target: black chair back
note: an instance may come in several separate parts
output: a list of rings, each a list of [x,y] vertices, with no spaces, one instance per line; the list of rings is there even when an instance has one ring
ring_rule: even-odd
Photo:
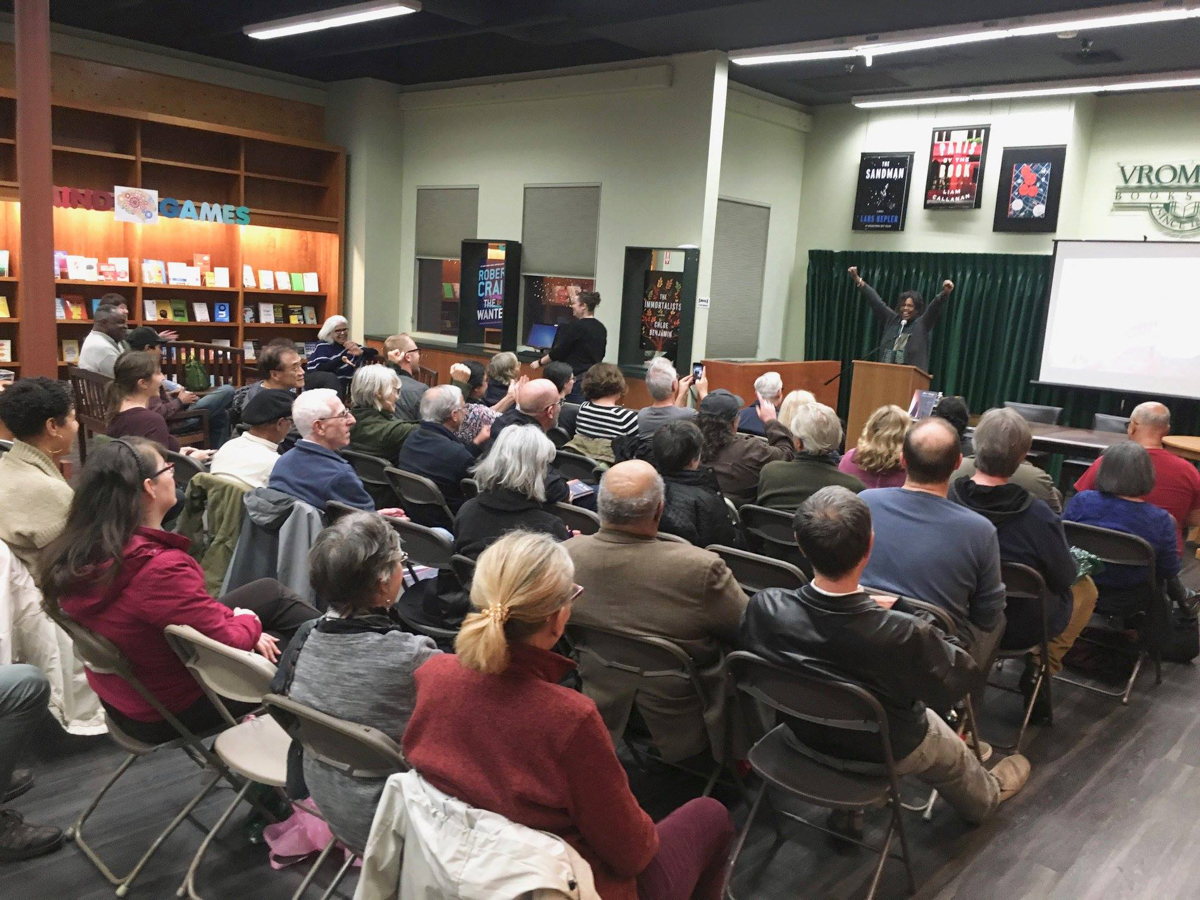
[[[1006,615],[1011,629],[1013,623],[1034,621],[1040,623],[1037,633],[1026,635],[1030,640],[1026,648],[1001,649],[1000,657],[1021,657],[1037,646],[1041,646],[1048,637],[1048,592],[1043,576],[1030,566],[1009,562],[1002,562],[1001,575],[1006,591]],[[1013,637],[1011,630],[1007,636]]]
[[[436,519],[439,515],[452,525],[454,516],[440,488],[431,479],[388,465],[384,470],[385,476],[401,499],[406,512],[412,513],[410,507],[422,508]]]
[[[451,558],[450,563],[450,567],[455,576],[464,590],[469,590],[473,577],[476,565],[476,561],[462,554],[454,554]]]
[[[457,630],[446,629],[418,622],[406,615],[398,605],[392,608],[392,612],[407,629],[411,633],[431,638],[441,648],[447,652],[451,652],[458,633]]]
[[[387,522],[399,533],[403,549],[409,558],[410,562],[443,570],[452,568],[451,561],[454,555],[453,543],[437,531],[409,520],[400,519],[392,517],[384,517]]]
[[[1003,407],[1013,409],[1028,422],[1042,424],[1059,424],[1064,408],[1060,407],[1024,403],[1012,401],[1005,401]]]
[[[559,416],[558,425],[567,431],[570,437],[574,437],[576,430],[576,422],[580,404],[564,401],[561,406]]]
[[[479,486],[476,480],[468,477],[461,480],[460,485],[463,497],[466,499],[471,499],[479,495]]]
[[[567,631],[579,656],[590,655],[607,668],[619,671],[637,680],[666,678],[690,681],[704,706],[708,706],[708,693],[698,676],[693,661],[681,647],[663,638],[599,626],[570,622],[567,626]]]
[[[799,569],[792,564],[762,555],[721,545],[710,545],[706,549],[719,555],[726,563],[738,583],[748,595],[767,588],[799,589],[809,582],[809,578]]]
[[[1127,433],[1130,418],[1127,417],[1096,413],[1093,417],[1092,430],[1099,431],[1124,434]]]
[[[165,461],[173,463],[174,467],[173,473],[176,484],[180,489],[185,490],[192,477],[205,471],[204,467],[200,463],[181,453],[167,450],[164,455]]]
[[[349,461],[362,482],[367,492],[375,503],[377,509],[399,507],[404,504],[386,476],[386,470],[391,463],[382,458],[347,448],[338,452]]]
[[[807,577],[811,578],[811,566],[796,542],[792,524],[793,514],[752,504],[745,504],[738,509],[744,530],[754,551],[762,555],[788,562],[803,572]]]
[[[553,465],[566,480],[577,479],[583,483],[593,485],[598,483],[598,479],[595,473],[596,468],[600,465],[597,461],[586,456],[566,450],[561,449],[557,451]]]
[[[600,530],[600,521],[597,514],[589,510],[566,503],[559,502],[554,504],[551,509],[570,529],[578,531],[583,535],[594,534]]]
[[[1128,616],[1143,613],[1149,614],[1153,624],[1151,630],[1160,641],[1163,637],[1161,631],[1169,620],[1170,614],[1163,586],[1158,583],[1156,572],[1156,553],[1148,542],[1138,536],[1123,532],[1064,520],[1064,530],[1069,544],[1093,554],[1107,565],[1144,569],[1144,580],[1133,588],[1101,587],[1097,608],[1098,613]]]
[[[546,433],[556,448],[559,449],[571,440],[572,435],[563,426],[559,425],[551,428]]]

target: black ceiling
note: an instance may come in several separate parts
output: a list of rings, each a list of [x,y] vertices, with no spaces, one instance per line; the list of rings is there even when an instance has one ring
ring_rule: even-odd
[[[932,3],[927,0],[535,0],[423,0],[423,11],[389,20],[271,41],[255,41],[241,33],[244,25],[347,4],[351,0],[53,0],[51,10],[53,22],[323,81],[370,77],[411,85],[641,59],[698,50],[731,50],[832,37],[969,22],[981,17],[981,5]],[[1187,22],[1085,32],[1070,40],[1046,36],[903,54],[849,67],[844,60],[731,68],[732,79],[810,106],[844,101],[861,94],[1166,71],[1200,67],[1200,19]],[[986,15],[996,18],[1096,7],[1096,0],[988,0]],[[1094,41],[1089,53],[1079,52],[1084,38]]]

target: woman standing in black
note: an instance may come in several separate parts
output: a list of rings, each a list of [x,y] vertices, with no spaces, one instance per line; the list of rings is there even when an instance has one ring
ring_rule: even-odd
[[[573,319],[559,327],[553,346],[547,354],[532,363],[534,370],[553,361],[565,362],[571,366],[575,376],[575,388],[564,398],[566,402],[581,403],[583,399],[582,388],[582,376],[592,365],[603,361],[606,349],[607,333],[605,326],[594,317],[594,312],[601,299],[599,292],[581,292],[571,300]]]
[[[874,289],[859,276],[857,267],[850,267],[848,271],[864,298],[868,301],[876,318],[883,327],[883,339],[875,352],[882,351],[879,360],[886,363],[907,364],[929,373],[929,344],[932,331],[940,319],[945,304],[954,288],[953,281],[943,280],[941,293],[926,307],[923,297],[917,290],[901,292],[895,309],[889,308]]]

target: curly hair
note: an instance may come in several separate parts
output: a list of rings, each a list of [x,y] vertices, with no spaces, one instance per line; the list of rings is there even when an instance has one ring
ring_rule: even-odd
[[[875,410],[868,419],[857,442],[854,462],[868,472],[882,474],[894,471],[901,467],[903,440],[911,421],[906,411],[895,405],[886,405]]]
[[[699,413],[695,419],[695,423],[700,430],[702,438],[701,457],[702,462],[708,463],[716,459],[725,448],[734,441],[735,435],[730,422],[718,416],[706,413]]]

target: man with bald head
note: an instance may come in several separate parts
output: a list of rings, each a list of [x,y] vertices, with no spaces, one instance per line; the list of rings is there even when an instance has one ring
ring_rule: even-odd
[[[533,426],[547,432],[557,424],[562,402],[558,388],[550,379],[541,378],[528,381],[518,389],[516,405],[501,415],[492,423],[489,442],[486,447],[484,455],[489,452],[502,430],[510,426]],[[545,480],[547,502],[570,502],[570,490],[565,479],[552,467]]]
[[[907,477],[903,487],[866,490],[859,495],[870,507],[875,533],[874,551],[862,576],[863,585],[886,590],[943,607],[955,621],[961,639],[984,673],[1004,631],[1005,589],[1001,579],[999,546],[996,527],[981,515],[948,499],[949,481],[962,459],[957,431],[948,421],[932,416],[911,428],[904,439],[903,456]]]
[[[598,508],[602,528],[595,535],[574,537],[564,545],[575,563],[575,581],[585,589],[573,606],[572,623],[625,630],[664,638],[678,645],[691,657],[712,701],[707,716],[698,698],[685,681],[663,677],[637,691],[636,704],[664,761],[674,762],[712,750],[717,759],[722,759],[724,731],[723,691],[721,687],[722,649],[733,646],[748,599],[721,558],[712,552],[684,543],[658,541],[656,537],[664,506],[664,483],[654,468],[642,460],[617,463],[604,474],[599,487]],[[628,676],[599,664],[591,654],[582,652],[580,670],[586,694],[595,701],[615,741],[621,739],[635,699]]]
[[[1200,474],[1194,465],[1164,448],[1162,439],[1170,432],[1170,411],[1164,404],[1151,401],[1140,404],[1133,410],[1127,430],[1130,439],[1142,445],[1149,452],[1155,473],[1154,489],[1143,500],[1167,511],[1175,521],[1180,552],[1186,560],[1189,554],[1183,554],[1186,528],[1200,524]],[[1093,490],[1096,475],[1103,460],[1102,456],[1075,482],[1076,491]]]

